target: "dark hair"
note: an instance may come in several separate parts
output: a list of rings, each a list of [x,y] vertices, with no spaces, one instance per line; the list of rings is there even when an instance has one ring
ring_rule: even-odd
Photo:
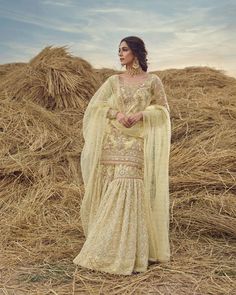
[[[146,51],[145,45],[142,39],[138,37],[134,36],[129,36],[124,38],[119,42],[125,41],[134,54],[137,58],[142,70],[146,72],[148,67],[147,62],[148,59],[146,58],[147,54],[147,49]]]

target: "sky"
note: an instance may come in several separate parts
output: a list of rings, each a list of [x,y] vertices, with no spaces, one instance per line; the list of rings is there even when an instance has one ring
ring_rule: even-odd
[[[126,70],[121,66],[118,54],[119,44],[122,38],[129,36],[138,36],[144,41],[148,54],[148,71],[162,70],[174,68],[179,69],[190,66],[208,66],[220,70],[224,70],[227,75],[236,77],[236,0],[230,0],[153,0],[110,0],[54,0],[0,0],[0,64],[16,62],[27,62],[47,46],[67,46],[70,54],[86,59],[94,68],[110,68],[116,70]]]

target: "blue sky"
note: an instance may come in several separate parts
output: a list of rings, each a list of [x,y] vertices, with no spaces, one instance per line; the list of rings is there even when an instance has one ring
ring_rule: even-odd
[[[21,62],[27,62],[45,47],[50,45],[55,46],[67,46],[70,53],[85,59],[97,68],[106,67],[121,70],[120,62],[117,54],[120,40],[127,36],[134,35],[144,39],[148,53],[149,71],[162,70],[172,68],[183,68],[187,66],[207,66],[225,70],[226,74],[236,77],[236,0],[220,0],[175,0],[171,1],[157,0],[125,0],[98,1],[92,0],[17,0],[0,0],[0,63]]]

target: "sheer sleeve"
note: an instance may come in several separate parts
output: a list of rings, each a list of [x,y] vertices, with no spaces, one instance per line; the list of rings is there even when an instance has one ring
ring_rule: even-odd
[[[170,111],[170,110],[166,95],[164,87],[162,82],[160,78],[155,74],[155,77],[152,85],[151,92],[152,97],[151,100],[150,105],[158,104],[161,105],[165,106],[169,113]]]

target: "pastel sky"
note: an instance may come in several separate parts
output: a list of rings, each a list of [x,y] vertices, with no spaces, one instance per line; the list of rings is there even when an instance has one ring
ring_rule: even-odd
[[[148,53],[149,71],[177,68],[183,68],[187,66],[208,66],[225,71],[228,75],[236,77],[236,0],[175,0],[171,1],[163,0],[113,0],[109,1],[79,0],[0,0],[0,63],[27,62],[45,47],[50,45],[55,46],[67,46],[70,53],[85,59],[96,68],[112,68],[116,70],[122,69],[118,56],[119,43],[122,38],[132,35],[142,38],[145,42]]]

